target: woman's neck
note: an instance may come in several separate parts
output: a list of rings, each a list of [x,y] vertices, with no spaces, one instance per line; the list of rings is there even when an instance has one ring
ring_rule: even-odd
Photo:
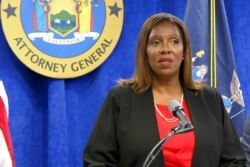
[[[160,104],[168,104],[170,101],[175,99],[176,100],[180,102],[182,102],[181,101],[183,94],[183,90],[181,85],[179,81],[174,82],[174,81],[169,82],[163,81],[154,81],[152,85],[153,96],[154,98],[154,102]]]

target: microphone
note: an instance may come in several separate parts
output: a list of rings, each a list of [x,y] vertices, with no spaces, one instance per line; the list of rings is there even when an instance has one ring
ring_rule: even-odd
[[[173,100],[169,102],[168,107],[170,111],[171,111],[173,115],[179,119],[183,128],[187,128],[192,127],[192,125],[187,118],[184,112],[184,110],[180,103],[176,100]]]

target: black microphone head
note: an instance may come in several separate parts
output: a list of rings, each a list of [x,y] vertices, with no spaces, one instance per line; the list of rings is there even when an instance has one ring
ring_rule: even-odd
[[[181,124],[179,129],[176,130],[176,133],[184,133],[190,131],[194,130],[193,129],[193,126],[189,121],[187,117],[185,115],[184,110],[181,104],[176,100],[171,100],[173,101],[170,101],[168,105],[167,105],[171,113],[180,120]]]
[[[177,109],[182,109],[182,107],[180,103],[176,100],[172,100],[168,103],[167,107],[168,105],[168,108],[173,115],[176,116],[176,114],[175,114]]]

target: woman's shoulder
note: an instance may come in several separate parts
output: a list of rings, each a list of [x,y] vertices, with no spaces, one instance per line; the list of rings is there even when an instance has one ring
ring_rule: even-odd
[[[127,84],[128,85],[117,85],[111,88],[109,92],[110,92],[110,94],[116,95],[120,95],[133,94],[134,92],[131,85]]]
[[[206,100],[210,99],[214,100],[215,99],[219,99],[220,95],[219,91],[215,88],[208,85],[206,85],[204,84],[201,89],[197,90],[191,89],[187,89],[186,93],[190,95],[198,96],[199,97],[203,99],[208,99]]]
[[[200,90],[200,93],[203,94],[208,95],[210,94],[213,95],[211,94],[215,95],[219,94],[218,90],[215,88],[208,85],[204,85],[203,89]]]

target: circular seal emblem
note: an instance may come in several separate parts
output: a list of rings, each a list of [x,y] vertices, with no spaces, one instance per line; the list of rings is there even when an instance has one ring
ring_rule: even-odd
[[[18,0],[14,1],[6,0],[2,0],[1,5],[1,19],[4,33],[11,48],[20,61],[33,71],[45,76],[55,78],[72,78],[80,76],[92,71],[101,65],[110,55],[118,42],[122,29],[124,13],[123,1],[97,0],[34,0],[30,1],[24,0]]]

